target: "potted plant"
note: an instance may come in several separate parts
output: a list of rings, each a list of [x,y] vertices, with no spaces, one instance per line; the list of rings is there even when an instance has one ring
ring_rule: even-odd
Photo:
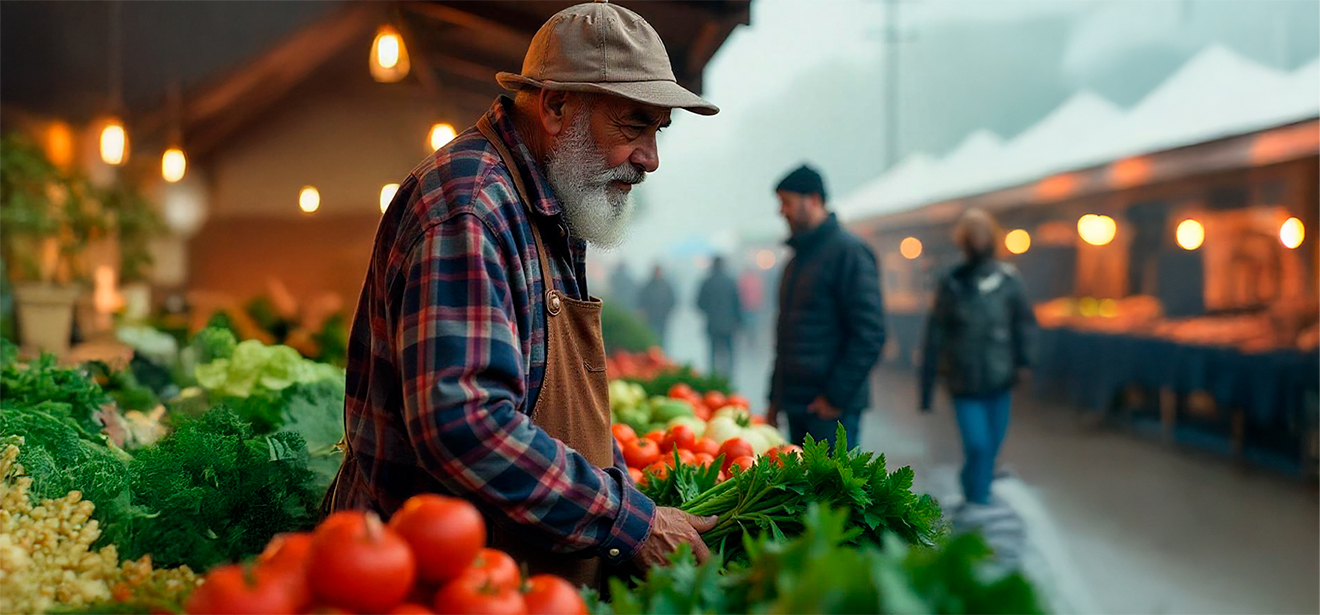
[[[105,217],[87,182],[77,177],[63,173],[49,161],[39,147],[16,133],[0,138],[0,251],[12,282],[20,340],[27,351],[44,350],[62,355],[68,351],[75,303],[81,291],[80,282],[86,278],[77,257],[90,240],[107,232]]]
[[[118,242],[120,294],[124,297],[125,315],[129,321],[142,322],[148,318],[151,304],[151,291],[149,276],[152,263],[151,242],[165,233],[166,227],[162,219],[134,182],[130,180],[121,180],[103,192],[102,199],[104,209],[112,215],[114,229]]]

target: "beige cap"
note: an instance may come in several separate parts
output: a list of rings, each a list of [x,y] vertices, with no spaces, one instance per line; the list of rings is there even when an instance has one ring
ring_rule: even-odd
[[[714,115],[719,108],[677,84],[664,43],[648,22],[635,12],[614,4],[598,1],[573,6],[554,15],[540,28],[529,45],[520,74],[501,72],[495,77],[502,87],[515,91],[526,87],[611,94],[642,103],[668,108],[682,108],[703,115]]]

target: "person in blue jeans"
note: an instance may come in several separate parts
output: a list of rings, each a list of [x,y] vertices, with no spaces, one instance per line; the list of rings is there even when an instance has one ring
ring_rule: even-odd
[[[966,259],[942,278],[927,324],[923,356],[920,372],[920,410],[931,412],[934,383],[938,374],[951,394],[965,455],[961,479],[967,504],[988,505],[996,458],[1008,429],[1012,389],[1030,364],[1031,339],[1037,322],[1016,268],[995,258],[1001,234],[992,217],[974,208],[965,213],[954,228],[954,240]]]

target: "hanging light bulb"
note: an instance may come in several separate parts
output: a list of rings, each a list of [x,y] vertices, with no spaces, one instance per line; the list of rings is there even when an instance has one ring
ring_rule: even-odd
[[[450,123],[437,123],[432,126],[428,136],[428,140],[432,151],[439,149],[456,137],[456,129]]]
[[[372,45],[370,63],[370,72],[375,80],[382,83],[392,83],[400,81],[408,75],[410,68],[409,56],[401,35],[395,28],[389,25],[383,25],[378,30]]]
[[[923,248],[921,241],[914,237],[906,237],[900,244],[900,252],[906,259],[913,260],[917,258],[922,254]]]
[[[121,165],[126,161],[128,154],[128,137],[122,122],[118,118],[112,117],[106,121],[100,136],[100,153],[102,161],[110,165]]]
[[[382,213],[385,213],[393,199],[399,188],[399,184],[395,183],[391,183],[383,186],[380,192],[379,201],[380,209]]]
[[[1086,243],[1096,246],[1103,246],[1108,244],[1115,238],[1117,229],[1115,221],[1110,217],[1105,215],[1087,214],[1080,218],[1078,224],[1079,235]]]
[[[1291,217],[1281,225],[1279,234],[1281,243],[1288,249],[1295,249],[1301,245],[1305,236],[1305,231],[1303,223],[1297,217]]]
[[[180,181],[185,175],[187,163],[186,156],[182,149],[178,147],[171,147],[163,153],[161,162],[162,176],[167,182],[174,183]]]
[[[306,213],[314,213],[319,208],[320,202],[320,196],[318,191],[315,187],[307,186],[301,190],[299,197],[299,206],[302,211]]]
[[[1185,219],[1176,228],[1175,238],[1178,245],[1184,249],[1190,251],[1198,249],[1204,243],[1205,231],[1203,225],[1196,220],[1192,219]]]
[[[1007,234],[1005,238],[1005,244],[1008,251],[1013,254],[1020,255],[1028,251],[1031,244],[1031,238],[1029,232],[1023,229],[1015,229]]]

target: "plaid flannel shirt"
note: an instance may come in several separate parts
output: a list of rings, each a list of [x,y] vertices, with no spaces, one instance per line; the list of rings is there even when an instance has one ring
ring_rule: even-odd
[[[532,423],[529,416],[539,393],[545,371],[544,285],[531,225],[537,224],[546,245],[554,287],[574,298],[586,297],[585,243],[570,235],[562,209],[537,163],[514,129],[509,113],[512,101],[502,96],[486,114],[517,160],[527,184],[535,214],[530,216],[501,157],[477,129],[469,129],[425,160],[403,182],[382,218],[349,339],[345,417],[348,444],[357,466],[342,486],[351,505],[390,515],[411,495],[428,492],[456,495],[474,503],[503,532],[556,552],[602,557],[616,564],[630,559],[650,532],[655,505],[633,485],[616,443],[614,467],[600,469]]]

